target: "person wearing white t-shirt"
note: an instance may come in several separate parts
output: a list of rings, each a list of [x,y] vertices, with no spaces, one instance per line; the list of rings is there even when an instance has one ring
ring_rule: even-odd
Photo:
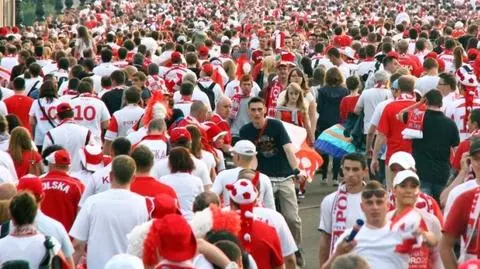
[[[29,268],[38,268],[42,261],[45,255],[47,250],[44,244],[47,240],[46,236],[40,233],[35,226],[34,223],[38,207],[34,196],[29,192],[21,192],[14,196],[10,202],[9,212],[15,227],[11,233],[0,240],[0,265],[10,261],[21,260],[28,262]],[[57,255],[63,257],[60,245],[54,237],[50,237],[49,240],[53,245],[52,251]]]
[[[125,98],[127,105],[118,111],[114,112],[110,120],[109,125],[105,134],[104,141],[104,152],[108,154],[110,151],[111,144],[114,139],[118,137],[123,137],[127,136],[127,131],[131,129],[142,117],[144,114],[144,109],[137,104],[140,102],[141,94],[135,89],[130,88],[124,91]]]
[[[0,151],[0,183],[17,183],[18,179],[18,178],[13,160],[10,154],[5,151],[1,150]]]
[[[324,198],[321,204],[320,224],[318,230],[320,231],[319,248],[319,257],[320,265],[323,265],[330,258],[334,246],[341,234],[347,229],[353,227],[357,219],[364,219],[364,215],[360,207],[361,193],[364,188],[364,180],[368,174],[367,164],[365,159],[361,154],[353,153],[345,156],[342,162],[342,168],[344,176],[344,184],[339,187],[338,191],[330,194]]]
[[[159,178],[159,181],[173,188],[177,194],[182,214],[189,221],[193,216],[193,204],[196,196],[204,191],[203,182],[199,177],[190,174],[194,167],[194,163],[188,150],[182,147],[177,147],[172,149],[168,158],[168,163],[171,173],[163,176]]]
[[[134,147],[141,145],[144,145],[151,150],[154,156],[154,164],[167,156],[169,147],[168,145],[168,141],[165,135],[166,129],[166,122],[162,119],[153,119],[148,125],[147,135],[142,138],[140,142],[134,145]]]
[[[238,78],[227,83],[225,87],[225,95],[230,98],[237,94],[241,94],[241,82]],[[261,90],[257,83],[254,80],[253,82],[251,92],[251,96],[258,96]]]
[[[73,120],[78,124],[82,126],[87,127],[92,133],[94,139],[100,142],[101,138],[102,129],[107,129],[108,127],[111,116],[104,102],[100,99],[93,95],[93,87],[89,82],[85,81],[81,81],[77,89],[79,94],[78,96],[72,98],[69,103],[70,103],[74,111],[74,116]]]
[[[233,184],[239,177],[240,172],[244,170],[249,170],[255,167],[256,159],[256,148],[254,144],[247,140],[239,140],[231,150],[233,155],[232,159],[236,167],[237,168],[228,169],[220,172],[215,179],[211,191],[221,196],[223,201],[223,206],[229,206],[230,202],[229,194],[225,187],[229,184]],[[275,210],[275,204],[272,187],[269,177],[260,172],[258,178],[259,179],[258,186],[259,196],[257,201],[261,206]]]
[[[130,191],[130,187],[135,171],[135,161],[129,156],[124,155],[116,157],[112,162],[111,181],[111,189],[102,193],[89,197],[83,205],[70,231],[70,235],[74,238],[74,245],[79,258],[86,253],[87,264],[87,268],[103,268],[110,258],[117,254],[124,253],[127,251],[127,235],[135,226],[145,222],[149,219],[149,212],[151,209],[147,208],[147,202],[144,197]],[[88,243],[88,251],[86,252],[86,247]]]
[[[438,75],[438,63],[435,59],[429,58],[423,62],[424,75],[416,80],[415,85],[415,89],[420,91],[423,97],[423,95],[424,95],[429,91],[433,89],[437,89],[438,84],[440,79]]]
[[[191,146],[191,142],[192,138],[188,130],[184,127],[176,127],[170,131],[170,143],[172,148],[178,147],[182,147],[190,150]],[[194,168],[191,172],[191,175],[195,176],[201,179],[202,183],[205,190],[209,190],[212,184],[212,180],[208,169],[205,163],[198,159],[192,154],[190,152],[190,157],[194,163]],[[150,174],[157,179],[159,179],[163,176],[170,174],[171,170],[169,164],[168,158],[163,158],[155,164]]]
[[[110,189],[111,183],[110,173],[112,168],[112,163],[109,164],[95,171],[91,176],[90,180],[87,182],[86,187],[79,202],[79,207],[81,207],[90,196],[103,192]],[[120,137],[115,139],[112,143],[111,152],[111,157],[114,158],[118,156],[125,155],[129,155],[131,150],[131,144],[129,140],[123,137]]]
[[[409,263],[411,268],[427,268],[442,269],[443,267],[438,247],[438,243],[442,235],[441,230],[441,224],[439,220],[436,216],[424,210],[416,208],[416,204],[420,193],[420,181],[416,173],[410,170],[405,170],[397,173],[394,179],[393,186],[393,192],[395,196],[395,208],[387,214],[387,218],[393,222],[397,222],[401,225],[415,225],[421,229],[420,235],[422,238],[422,243],[414,245]]]
[[[34,141],[37,146],[41,150],[46,133],[50,130],[54,128],[59,124],[56,119],[56,108],[60,101],[56,97],[55,89],[52,82],[45,82],[44,86],[41,89],[40,95],[38,99],[33,102],[29,112],[30,120],[31,125],[34,126]],[[53,87],[45,87],[48,85]]]
[[[361,193],[361,208],[365,215],[365,224],[359,228],[358,232],[353,240],[346,241],[353,229],[348,229],[339,237],[334,249],[333,254],[330,258],[321,268],[324,269],[330,269],[333,261],[339,256],[350,252],[359,255],[365,259],[371,268],[394,269],[408,269],[409,253],[398,253],[395,248],[403,243],[403,238],[411,236],[414,231],[407,228],[407,231],[399,231],[391,230],[391,225],[395,224],[387,219],[388,205],[388,200],[387,193],[378,181],[369,181]]]
[[[333,47],[327,51],[327,56],[334,66],[338,67],[345,79],[351,76],[352,75],[352,71],[347,63],[342,60],[340,51],[337,48]]]
[[[212,107],[211,107],[209,99],[206,93],[202,92],[198,87],[194,87],[191,98],[192,98],[191,101],[200,101],[205,104],[208,110],[208,111],[212,111]],[[183,78],[182,84],[183,83],[188,82],[192,84],[192,85],[196,85],[197,82],[196,75],[187,73]],[[180,86],[178,86],[179,90],[175,91],[173,98],[174,103],[178,103],[182,100],[182,96],[180,93]]]
[[[101,57],[102,63],[101,63],[92,70],[94,74],[101,77],[106,76],[110,76],[113,71],[118,70],[120,69],[111,62],[113,55],[112,51],[109,49],[103,49],[101,52]]]
[[[188,82],[186,82],[181,85],[179,92],[181,96],[180,100],[174,102],[173,108],[176,109],[180,109],[183,113],[184,117],[190,116],[190,112],[192,104],[193,104],[192,97],[194,89],[194,85]]]
[[[389,76],[387,72],[383,70],[375,72],[374,77],[375,86],[372,88],[364,90],[361,94],[355,108],[355,113],[359,115],[363,110],[364,116],[364,134],[368,134],[370,127],[370,123],[374,113],[375,109],[380,102],[390,99],[392,99],[392,93],[387,87]]]
[[[442,111],[445,113],[446,108],[450,106],[455,100],[458,93],[456,90],[457,84],[457,82],[454,76],[450,73],[443,72],[445,73],[439,73],[439,80],[436,89],[437,89],[441,92],[443,97],[442,102],[443,106],[442,107]]]

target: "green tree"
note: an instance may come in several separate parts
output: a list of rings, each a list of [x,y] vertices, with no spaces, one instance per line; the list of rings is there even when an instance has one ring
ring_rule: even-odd
[[[17,25],[21,25],[24,23],[23,12],[23,1],[21,0],[15,0],[15,24]]]
[[[73,0],[65,0],[65,3],[66,9],[72,9],[73,5]]]
[[[56,13],[59,14],[61,14],[64,6],[63,5],[63,0],[55,0],[55,5],[54,5]]]
[[[85,6],[86,2],[86,0],[80,0],[80,6],[83,7]]]
[[[44,0],[37,0],[36,4],[35,13],[36,16],[38,21],[44,21],[45,19],[45,11]]]

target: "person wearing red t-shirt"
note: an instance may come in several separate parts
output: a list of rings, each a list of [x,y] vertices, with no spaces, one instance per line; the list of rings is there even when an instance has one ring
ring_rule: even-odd
[[[240,211],[241,227],[239,238],[244,249],[251,254],[257,264],[257,268],[268,269],[284,269],[285,266],[280,243],[279,236],[274,228],[263,222],[252,218],[254,205],[258,196],[258,192],[252,182],[247,179],[238,179],[235,183],[226,185],[226,189],[230,192],[230,203],[231,211]]]
[[[226,96],[221,96],[217,104],[215,109],[215,113],[213,113],[210,120],[217,124],[223,131],[227,131],[227,134],[224,139],[224,145],[226,145],[222,147],[222,152],[227,152],[231,148],[232,136],[231,128],[229,122],[229,118],[231,114],[232,108],[232,103],[231,99]]]
[[[347,121],[348,117],[349,114],[354,112],[355,108],[360,96],[358,92],[361,86],[361,82],[358,76],[352,76],[346,79],[346,85],[350,92],[351,93],[347,96],[343,97],[340,103],[340,122],[343,123]]]
[[[134,160],[136,164],[136,173],[133,181],[131,185],[130,190],[145,197],[147,200],[147,205],[154,201],[158,195],[165,194],[177,200],[177,195],[174,189],[169,186],[162,183],[150,176],[150,171],[153,166],[154,162],[154,155],[148,147],[144,145],[137,146],[132,152],[131,156]],[[152,217],[159,217],[157,212],[153,208]]]
[[[47,156],[46,159],[49,165],[49,172],[42,177],[43,187],[45,193],[45,197],[42,206],[42,211],[48,216],[62,223],[68,232],[72,226],[78,211],[78,205],[82,194],[84,190],[84,186],[78,179],[70,177],[67,173],[71,162],[70,154],[64,149],[60,149]]]
[[[480,202],[479,198],[480,194],[480,187],[475,187],[459,195],[454,201],[446,217],[443,229],[443,236],[440,245],[440,252],[444,265],[445,269],[454,269],[458,267],[457,259],[454,252],[454,248],[457,241],[461,238],[464,243],[460,252],[460,260],[463,261],[478,259],[480,256],[480,239],[479,232]],[[475,141],[470,148],[469,152],[471,167],[476,175],[480,175],[480,143]]]
[[[14,95],[9,97],[4,100],[8,112],[17,116],[21,122],[23,126],[29,130],[32,134],[32,127],[29,121],[29,112],[34,100],[25,94],[25,79],[21,78],[22,77],[18,77],[13,80]]]
[[[478,108],[471,111],[467,122],[468,128],[468,129],[471,133],[471,137],[467,139],[466,139],[460,143],[455,151],[454,157],[452,161],[452,166],[456,171],[460,171],[461,165],[461,159],[463,154],[469,150],[471,143],[471,141],[472,137],[476,137],[480,136],[480,108]]]
[[[18,178],[20,178],[27,174],[34,174],[38,176],[42,173],[41,164],[41,157],[34,147],[34,145],[30,135],[27,129],[23,127],[18,126],[12,130],[9,142],[8,151],[13,161]]]
[[[398,89],[395,90],[400,92],[394,95],[397,96],[395,100],[386,105],[380,119],[378,127],[378,133],[373,151],[372,156],[377,156],[383,144],[386,142],[387,146],[386,159],[386,164],[394,152],[403,151],[410,153],[412,152],[412,140],[403,139],[401,132],[405,129],[406,125],[397,118],[398,113],[405,108],[415,104],[416,100],[414,95],[415,77],[408,75],[403,75],[398,80]],[[390,170],[386,169],[387,173],[386,178],[387,187],[391,188],[392,174]],[[378,159],[374,158],[373,157],[371,165],[371,171],[378,171]]]

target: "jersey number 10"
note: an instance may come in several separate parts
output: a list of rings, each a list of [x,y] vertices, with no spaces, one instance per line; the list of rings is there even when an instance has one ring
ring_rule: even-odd
[[[91,121],[95,119],[96,113],[95,107],[91,106],[90,105],[83,108],[83,110],[82,112],[82,108],[80,105],[76,105],[74,108],[74,114],[75,112],[74,119],[74,120],[79,121],[85,120],[87,121]]]

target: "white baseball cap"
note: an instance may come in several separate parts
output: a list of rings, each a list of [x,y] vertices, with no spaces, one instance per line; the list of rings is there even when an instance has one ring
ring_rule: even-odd
[[[397,164],[401,166],[404,169],[415,169],[415,161],[413,157],[410,153],[402,151],[398,151],[391,156],[388,165],[389,167],[393,165],[393,164]]]
[[[144,268],[143,263],[141,259],[135,256],[127,254],[119,254],[114,256],[109,260],[105,266],[105,269],[142,269]]]
[[[230,149],[231,152],[242,155],[250,156],[254,156],[257,154],[256,147],[251,141],[247,140],[241,140],[236,143],[235,143],[234,147]]]
[[[420,181],[418,175],[414,172],[411,170],[405,170],[398,172],[395,177],[393,183],[393,187],[394,187],[400,184],[407,179],[412,178],[416,180],[419,185],[420,185]]]

